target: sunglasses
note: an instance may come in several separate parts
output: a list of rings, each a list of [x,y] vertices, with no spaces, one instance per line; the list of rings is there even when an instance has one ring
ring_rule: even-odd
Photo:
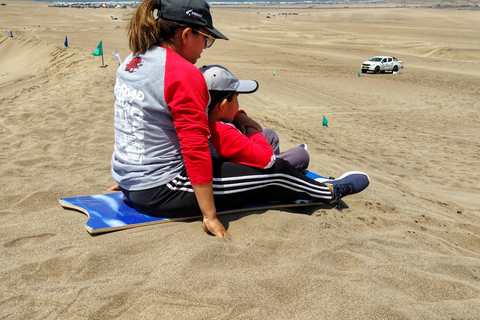
[[[215,42],[215,38],[212,36],[204,33],[200,31],[196,30],[196,32],[204,36],[205,36],[205,48],[210,48],[213,44]]]

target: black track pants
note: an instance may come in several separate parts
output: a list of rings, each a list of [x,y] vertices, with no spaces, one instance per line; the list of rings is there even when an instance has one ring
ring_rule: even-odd
[[[314,199],[318,201],[330,202],[332,198],[328,187],[321,183],[307,177],[283,159],[277,158],[275,164],[269,169],[261,169],[230,162],[214,164],[213,192],[217,211],[223,211],[233,207],[237,207],[247,201],[282,201],[287,202],[301,199],[306,200]],[[127,197],[131,200],[140,211],[153,216],[178,217],[183,217],[201,215],[193,190],[185,170],[168,184],[159,187],[141,191],[132,191],[122,190]]]

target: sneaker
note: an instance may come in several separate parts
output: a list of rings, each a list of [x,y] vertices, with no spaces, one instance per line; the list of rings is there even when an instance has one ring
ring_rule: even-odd
[[[344,174],[340,177],[334,180],[324,182],[332,186],[333,200],[339,201],[343,197],[349,195],[358,193],[364,190],[368,186],[370,181],[368,175],[362,172],[356,171],[352,171]]]
[[[302,144],[298,147],[304,148],[303,149],[307,150],[307,144]]]

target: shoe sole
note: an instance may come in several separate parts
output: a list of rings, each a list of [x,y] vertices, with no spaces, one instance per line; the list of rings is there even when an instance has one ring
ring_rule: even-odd
[[[370,183],[370,179],[368,175],[366,173],[358,171],[350,171],[343,174],[343,175],[337,178],[333,179],[323,178],[318,178],[314,180],[323,183],[328,183],[328,181],[333,181],[342,179],[349,175],[355,174],[359,174],[364,175],[366,176],[368,180],[368,184]]]
[[[363,175],[367,177],[369,183],[370,183],[370,179],[368,175],[366,173],[358,171],[350,171],[343,174],[343,175],[333,180],[339,180],[344,178],[349,175],[358,174]]]

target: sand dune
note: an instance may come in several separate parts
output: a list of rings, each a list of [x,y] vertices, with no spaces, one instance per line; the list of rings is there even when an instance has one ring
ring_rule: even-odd
[[[85,230],[86,215],[60,208],[58,198],[103,193],[112,183],[109,160],[113,149],[113,90],[117,62],[111,53],[117,49],[123,59],[129,52],[124,28],[133,9],[88,9],[54,8],[39,2],[4,1],[0,9],[0,27],[12,29],[13,39],[0,32],[0,153],[0,210],[1,264],[0,319],[141,319],[478,319],[480,312],[480,249],[479,154],[480,11],[454,8],[433,9],[412,5],[380,4],[292,6],[213,6],[214,25],[232,40],[216,42],[212,48],[204,51],[197,65],[222,64],[240,78],[255,79],[261,84],[257,93],[240,97],[240,105],[255,119],[278,132],[284,149],[307,142],[312,159],[311,170],[336,177],[348,170],[366,171],[373,181],[366,191],[344,199],[350,208],[340,212],[336,210],[272,211],[221,217],[233,238],[228,242],[205,235],[199,220],[133,229],[92,237]],[[360,64],[375,55],[392,55],[405,62],[400,74],[360,74]],[[103,40],[106,68],[100,58],[91,54]],[[329,120],[329,128],[321,127],[323,115]],[[66,35],[70,47],[63,46]]]

